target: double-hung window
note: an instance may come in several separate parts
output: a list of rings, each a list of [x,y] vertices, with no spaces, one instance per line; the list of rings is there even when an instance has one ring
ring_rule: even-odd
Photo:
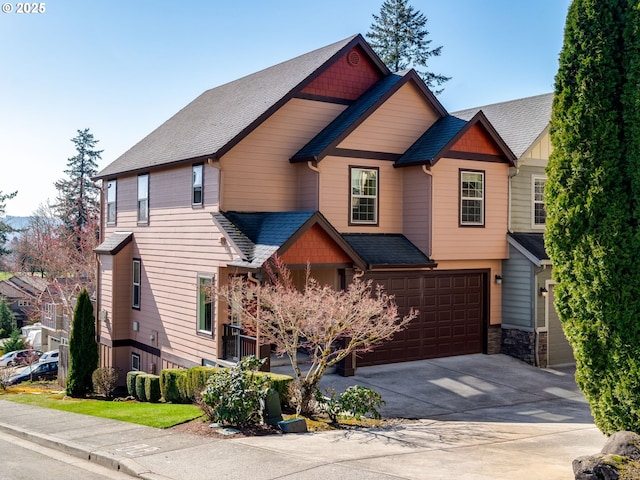
[[[546,181],[546,177],[532,177],[533,210],[532,227],[544,227],[546,222],[546,212],[544,204],[544,189]]]
[[[132,277],[132,307],[140,310],[141,288],[141,262],[138,258],[133,260]]]
[[[378,220],[378,206],[379,184],[378,186],[379,170],[376,168],[368,168],[352,167],[350,170],[350,224],[377,224]]]
[[[207,333],[212,333],[214,311],[214,307],[212,289],[214,282],[214,276],[198,276],[198,309],[197,313],[198,317],[198,323],[197,328],[198,332]]]
[[[460,226],[484,226],[484,214],[485,204],[484,206],[485,179],[484,172],[478,171],[460,171]]]
[[[192,205],[197,206],[201,206],[203,203],[203,167],[202,163],[197,165],[193,165],[192,170]]]
[[[138,175],[137,182],[137,222],[140,224],[146,224],[149,220],[149,174]]]
[[[117,184],[116,180],[111,180],[107,182],[107,189],[106,193],[107,201],[107,224],[116,224],[116,204]]]
[[[140,355],[132,352],[131,357],[131,370],[135,371],[139,371],[140,369]]]

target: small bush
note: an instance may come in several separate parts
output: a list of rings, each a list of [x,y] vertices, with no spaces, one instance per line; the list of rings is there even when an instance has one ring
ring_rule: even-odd
[[[92,377],[93,388],[94,392],[101,394],[108,398],[112,397],[117,385],[120,373],[120,369],[115,367],[100,367],[93,372]]]
[[[208,379],[206,388],[202,393],[203,402],[211,410],[211,420],[229,425],[241,426],[258,423],[262,420],[261,402],[266,396],[269,387],[268,377],[264,375],[256,375],[251,371],[262,365],[262,361],[252,356],[242,359],[237,366],[226,369],[220,369]]]
[[[189,401],[194,401],[197,395],[203,391],[207,385],[207,381],[215,372],[219,370],[217,367],[200,366],[187,369],[186,384],[186,395]]]
[[[160,377],[157,375],[148,374],[144,376],[145,394],[146,401],[156,403],[160,401],[161,396],[160,381]]]
[[[140,371],[128,371],[126,377],[126,383],[127,391],[128,395],[137,398],[136,389],[136,376],[144,373]]]
[[[149,375],[145,373],[141,373],[135,377],[135,391],[136,395],[135,396],[139,401],[144,402],[148,401],[146,394],[146,379]]]
[[[190,403],[190,399],[186,396],[186,381],[187,369],[166,369],[161,371],[160,376],[160,387],[162,396],[165,402],[178,403]]]
[[[378,392],[363,386],[357,385],[348,388],[338,396],[334,390],[329,388],[325,391],[325,395],[318,389],[316,390],[315,399],[320,410],[327,414],[333,423],[338,423],[338,418],[350,416],[358,420],[365,416],[369,415],[376,419],[380,419],[381,415],[377,409],[385,403]]]

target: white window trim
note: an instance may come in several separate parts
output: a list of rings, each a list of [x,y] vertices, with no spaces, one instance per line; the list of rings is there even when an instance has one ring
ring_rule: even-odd
[[[207,330],[202,328],[201,319],[201,305],[200,296],[201,294],[200,289],[202,285],[202,281],[209,281],[211,285],[215,285],[215,275],[211,274],[199,274],[197,284],[197,316],[196,320],[197,322],[196,329],[198,333],[208,334],[212,334],[214,329],[215,315],[215,303],[212,299],[212,311],[211,326],[211,330]]]
[[[459,210],[459,220],[460,226],[485,226],[485,210],[486,180],[485,171],[465,170],[461,170],[459,177],[459,193],[460,197]],[[463,197],[463,178],[465,174],[477,175],[481,175],[482,179],[482,197]],[[481,211],[481,218],[480,222],[463,221],[463,200],[478,201],[481,205],[480,213]]]
[[[131,356],[131,367],[132,371],[140,371],[140,355],[136,353],[132,353]],[[137,362],[137,368],[135,365]]]
[[[350,167],[349,182],[349,220],[351,225],[378,225],[378,212],[379,206],[380,184],[380,172],[378,168],[370,167],[357,167]],[[355,195],[353,192],[353,175],[355,171],[371,171],[376,173],[376,195]],[[367,198],[365,199],[373,198],[375,202],[373,214],[374,216],[373,220],[356,220],[353,216],[353,203],[354,198]]]
[[[531,228],[533,229],[544,230],[546,227],[546,221],[543,225],[535,222],[535,207],[536,203],[542,203],[544,206],[544,201],[537,201],[535,197],[536,194],[535,189],[535,185],[537,180],[542,180],[547,181],[547,177],[544,175],[532,175],[531,186]]]

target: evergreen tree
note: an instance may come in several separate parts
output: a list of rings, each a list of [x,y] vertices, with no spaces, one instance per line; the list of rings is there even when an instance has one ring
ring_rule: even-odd
[[[426,28],[427,19],[420,11],[416,10],[409,4],[409,0],[385,0],[381,7],[379,15],[373,14],[374,22],[370,25],[370,30],[366,35],[372,48],[389,68],[394,71],[399,71],[411,67],[416,69],[427,85],[431,88],[441,85],[452,78],[440,74],[417,70],[421,67],[427,69],[430,57],[441,56],[442,46],[430,49],[431,40],[427,39],[429,32]],[[442,93],[443,88],[434,92],[437,94]]]
[[[7,338],[15,328],[14,314],[11,310],[5,298],[0,298],[0,338]]]
[[[66,394],[72,397],[81,397],[92,391],[92,374],[98,367],[98,347],[95,336],[95,320],[91,301],[88,293],[85,288],[78,297],[74,314],[69,341],[69,359],[70,363],[67,377]]]
[[[6,201],[16,196],[18,192],[16,191],[12,193],[8,194],[3,194],[0,190],[0,256],[6,255],[9,251],[7,250],[5,246],[7,242],[9,233],[14,232],[13,228],[1,219],[5,216]]]
[[[640,18],[636,0],[574,0],[568,12],[552,111],[551,138],[554,149],[547,168],[548,178],[545,194],[547,217],[546,243],[556,279],[556,308],[576,359],[576,381],[590,404],[596,425],[607,435],[619,430],[640,431],[640,263],[636,260],[640,247],[640,119],[637,105],[640,101],[639,34]]]
[[[55,184],[58,194],[56,208],[57,212],[68,232],[78,237],[82,236],[90,225],[96,225],[95,219],[99,217],[99,201],[100,189],[91,179],[97,172],[97,161],[101,159],[102,150],[95,149],[98,142],[89,131],[89,129],[77,130],[78,135],[71,140],[75,146],[77,154],[68,159],[67,168],[64,172],[69,178],[58,180]]]

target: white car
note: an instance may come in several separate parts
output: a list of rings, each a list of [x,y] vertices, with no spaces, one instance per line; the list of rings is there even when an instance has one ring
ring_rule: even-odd
[[[44,352],[40,357],[39,360],[40,362],[54,360],[52,359],[57,359],[59,355],[59,350],[55,349],[57,350],[52,350]]]
[[[37,362],[42,352],[35,350],[19,350],[6,353],[0,357],[0,367],[23,365],[28,365]]]

